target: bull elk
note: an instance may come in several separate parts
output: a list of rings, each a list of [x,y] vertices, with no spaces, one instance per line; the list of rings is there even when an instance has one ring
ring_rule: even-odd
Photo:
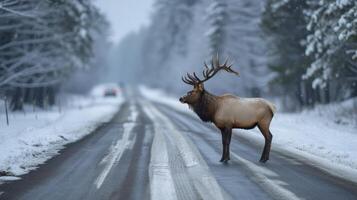
[[[191,74],[187,73],[187,76],[182,77],[183,82],[193,86],[193,90],[190,91],[185,95],[179,99],[182,103],[186,103],[199,117],[203,122],[213,122],[216,127],[221,130],[223,150],[222,157],[220,162],[227,162],[230,158],[230,144],[233,128],[251,129],[257,126],[264,137],[265,141],[265,145],[261,156],[260,161],[264,163],[268,160],[271,146],[272,138],[273,137],[269,129],[272,118],[276,109],[272,103],[262,98],[243,98],[229,94],[218,96],[212,94],[205,90],[204,86],[204,82],[208,80],[217,74],[221,70],[238,75],[240,74],[232,69],[231,70],[232,65],[227,65],[228,58],[223,65],[219,63],[218,54],[217,57],[212,59],[210,68],[204,63],[205,68],[203,71],[203,79],[200,79],[195,73]]]

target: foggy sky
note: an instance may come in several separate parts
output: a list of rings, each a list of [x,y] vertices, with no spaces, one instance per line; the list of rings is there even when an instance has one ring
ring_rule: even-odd
[[[95,0],[95,4],[101,9],[102,13],[106,15],[108,20],[111,24],[111,30],[112,34],[110,39],[117,44],[127,33],[138,30],[141,26],[146,25],[150,23],[150,16],[154,0]]]

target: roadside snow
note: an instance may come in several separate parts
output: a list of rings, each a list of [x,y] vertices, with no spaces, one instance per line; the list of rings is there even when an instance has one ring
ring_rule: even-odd
[[[152,101],[168,105],[180,111],[189,113],[195,116],[193,112],[189,112],[187,111],[190,111],[187,105],[188,104],[183,104],[179,102],[179,97],[171,96],[161,90],[148,88],[144,86],[140,86],[139,89],[140,93],[146,98]]]
[[[337,163],[346,165],[357,170],[357,144],[356,146],[357,138],[357,134],[356,127],[338,124],[328,118],[321,116],[317,113],[311,112],[304,112],[302,113],[293,114],[285,113],[278,113],[274,118],[271,129],[277,143],[284,146],[293,147],[299,151],[303,151],[328,159],[333,162],[330,164]]]
[[[311,164],[315,164],[323,170],[327,172],[342,178],[353,179],[357,182],[357,129],[355,124],[347,122],[352,122],[357,119],[348,119],[341,114],[342,109],[347,110],[354,110],[355,103],[350,100],[339,104],[335,104],[324,106],[320,106],[312,110],[299,113],[276,113],[272,121],[271,130],[274,136],[272,148],[273,151],[285,152],[288,155],[305,159],[305,161],[311,161]],[[140,91],[147,99],[168,105],[179,111],[194,114],[186,105],[182,104],[176,98],[170,97],[161,91],[151,89],[144,87],[140,87]],[[234,132],[242,137],[257,143],[263,143],[261,134],[257,128],[250,130],[238,130]]]
[[[59,150],[63,149],[66,144],[74,142],[82,138],[90,133],[103,123],[109,121],[118,110],[123,101],[123,97],[119,96],[115,98],[106,98],[95,96],[72,96],[69,104],[60,109],[39,110],[22,112],[18,112],[10,113],[10,125],[6,126],[5,113],[0,112],[0,173],[7,176],[0,176],[0,183],[5,180],[14,179],[8,176],[17,176],[25,174],[31,170],[36,169],[38,165],[44,163],[45,161],[58,154]]]

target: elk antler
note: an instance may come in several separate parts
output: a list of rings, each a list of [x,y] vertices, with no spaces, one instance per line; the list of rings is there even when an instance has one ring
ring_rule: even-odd
[[[214,76],[217,72],[221,70],[225,70],[226,72],[233,73],[237,75],[239,75],[240,74],[232,69],[231,70],[232,64],[228,65],[228,57],[222,66],[221,63],[220,65],[218,54],[217,54],[216,58],[213,57],[211,61],[211,67],[207,67],[209,66],[204,61],[205,70],[203,70],[202,74],[204,78],[202,81],[200,78],[199,79],[195,73],[192,75],[188,73],[186,77],[182,77],[183,82],[187,83],[185,84],[196,85],[202,83],[208,80]]]
[[[200,83],[201,81],[194,72],[192,77],[191,73],[190,75],[188,72],[186,75],[186,77],[182,77],[182,81],[186,83],[187,84],[192,85],[196,85]]]

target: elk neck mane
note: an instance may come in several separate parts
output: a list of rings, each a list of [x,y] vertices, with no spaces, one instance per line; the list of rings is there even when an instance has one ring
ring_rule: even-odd
[[[194,104],[190,105],[191,109],[199,116],[202,121],[207,122],[212,122],[214,114],[215,114],[217,107],[217,96],[214,95],[204,90],[202,93],[200,98],[198,102]]]

